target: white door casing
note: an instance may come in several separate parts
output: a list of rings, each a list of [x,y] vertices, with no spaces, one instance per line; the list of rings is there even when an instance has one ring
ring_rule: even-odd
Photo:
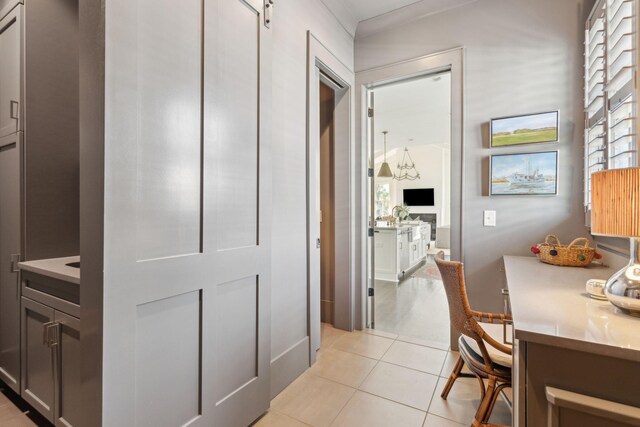
[[[310,365],[316,361],[316,352],[320,347],[320,251],[317,245],[317,239],[320,235],[320,139],[319,123],[320,117],[319,107],[320,97],[319,93],[320,71],[329,78],[325,81],[336,91],[335,99],[334,124],[335,133],[334,158],[335,188],[334,192],[335,238],[335,300],[334,323],[336,327],[350,331],[354,329],[354,275],[357,268],[355,244],[357,242],[354,225],[355,220],[354,203],[354,132],[352,108],[354,104],[353,95],[354,74],[352,70],[335,57],[312,33],[308,31],[308,70],[307,81],[308,85],[307,152],[307,168],[308,278],[309,321],[308,328],[310,347]]]
[[[455,48],[449,50],[428,55],[358,72],[356,76],[356,111],[360,119],[360,125],[356,127],[356,149],[360,156],[360,168],[366,171],[369,160],[372,156],[370,141],[372,130],[367,108],[371,101],[370,95],[375,87],[411,78],[447,71],[451,71],[451,97],[452,101],[451,132],[451,260],[464,261],[464,253],[462,244],[464,231],[463,223],[464,201],[463,193],[464,171],[464,57],[465,53],[463,48]],[[366,325],[372,318],[375,323],[375,314],[370,314],[366,303],[369,280],[373,275],[371,259],[373,255],[370,250],[364,249],[361,253],[361,264],[369,266],[367,272],[358,283],[356,294],[356,307],[362,307],[356,320],[356,325]],[[368,217],[372,212],[367,209],[373,201],[366,200],[372,197],[365,174],[361,174],[356,185],[360,192],[358,203],[362,214],[358,216],[356,226],[362,230],[362,236],[366,236]],[[452,346],[456,346],[456,340],[452,331]],[[362,244],[366,248],[372,245]],[[361,237],[364,242],[367,237]]]

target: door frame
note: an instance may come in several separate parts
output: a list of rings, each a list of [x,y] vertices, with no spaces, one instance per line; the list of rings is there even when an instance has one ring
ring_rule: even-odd
[[[451,136],[451,260],[464,261],[464,250],[463,246],[464,226],[463,216],[464,208],[464,110],[465,50],[462,46],[452,49],[362,71],[356,73],[356,112],[359,122],[356,128],[356,147],[359,157],[358,163],[363,173],[359,174],[359,181],[356,187],[359,191],[359,213],[357,226],[359,231],[361,250],[360,254],[361,276],[356,293],[356,309],[359,314],[356,323],[357,329],[367,328],[368,296],[368,271],[373,268],[373,260],[367,255],[368,241],[368,197],[367,186],[369,178],[367,172],[369,156],[367,143],[370,131],[367,110],[369,90],[376,87],[399,81],[449,70],[451,74],[452,103]]]
[[[319,235],[320,214],[319,209],[319,160],[320,135],[319,130],[319,92],[313,89],[318,88],[321,80],[330,83],[336,92],[336,103],[334,112],[335,140],[334,145],[335,161],[334,170],[336,187],[335,192],[335,308],[334,325],[341,329],[353,331],[355,321],[354,299],[355,285],[354,274],[358,260],[355,255],[357,239],[355,223],[355,162],[354,116],[353,112],[355,73],[343,63],[309,30],[307,34],[308,50],[307,77],[307,265],[308,309],[309,361],[311,366],[316,361],[316,352],[320,346],[320,252],[316,245],[316,240]],[[320,77],[319,69],[324,76]]]

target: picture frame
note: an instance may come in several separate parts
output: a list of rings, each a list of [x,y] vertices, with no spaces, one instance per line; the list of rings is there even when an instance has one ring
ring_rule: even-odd
[[[490,147],[493,148],[534,144],[543,143],[554,143],[559,141],[559,110],[547,112],[491,119],[490,124]]]
[[[559,151],[549,151],[491,155],[490,160],[490,174],[489,183],[491,196],[523,195],[554,196],[558,194]]]

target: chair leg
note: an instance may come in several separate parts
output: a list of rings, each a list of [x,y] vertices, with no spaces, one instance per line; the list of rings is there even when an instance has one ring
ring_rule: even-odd
[[[476,413],[473,426],[480,426],[485,423],[486,418],[488,418],[489,409],[496,393],[496,376],[489,376],[485,394],[482,399]]]
[[[485,418],[483,421],[484,423],[488,423],[488,422],[501,391],[505,388],[511,387],[510,386],[510,384],[504,383],[502,384],[501,384],[496,387],[494,395],[490,403],[486,415],[485,413]]]
[[[463,359],[459,356],[455,366],[441,394],[442,399],[446,400],[451,389],[454,383],[458,377],[464,365]]]

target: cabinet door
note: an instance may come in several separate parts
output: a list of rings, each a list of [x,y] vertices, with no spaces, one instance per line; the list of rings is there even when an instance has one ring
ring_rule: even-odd
[[[22,304],[22,397],[38,411],[50,421],[54,421],[54,406],[55,398],[53,353],[50,346],[52,339],[49,333],[54,320],[54,309],[23,297]]]
[[[16,392],[20,393],[20,289],[19,276],[16,263],[20,260],[21,248],[21,152],[22,148],[20,134],[16,133],[8,137],[0,138],[0,378]]]
[[[81,363],[80,352],[80,319],[55,311],[55,323],[56,344],[54,353],[56,371],[55,396],[55,425],[61,427],[80,426],[81,394],[81,380],[79,367]]]
[[[400,273],[409,269],[410,265],[410,242],[408,238],[408,234],[401,234],[401,240],[399,244],[400,256]]]
[[[22,22],[22,5],[17,5],[0,23],[0,137],[9,135],[22,129],[20,120],[22,104]]]

